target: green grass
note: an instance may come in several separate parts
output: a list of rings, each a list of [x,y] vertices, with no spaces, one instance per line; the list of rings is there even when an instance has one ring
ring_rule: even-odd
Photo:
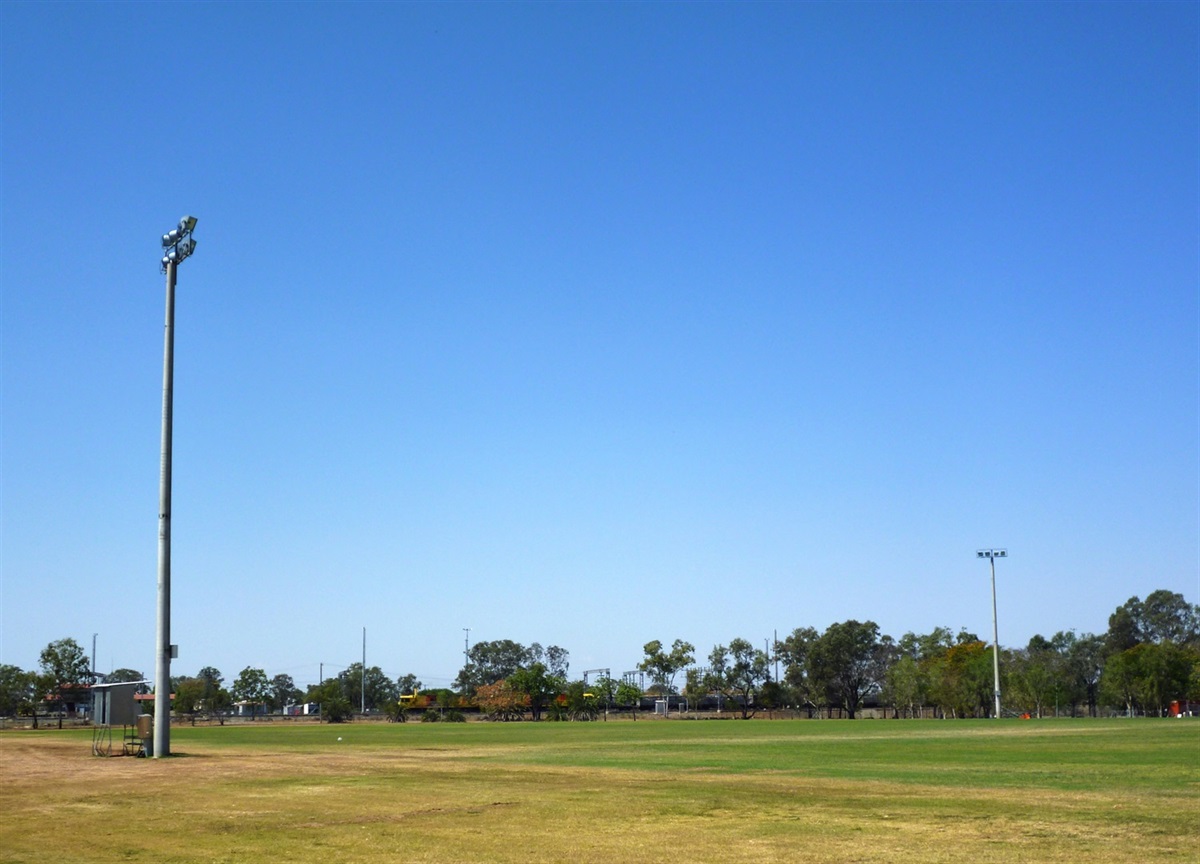
[[[784,861],[815,854],[841,861],[956,862],[1198,860],[1200,813],[1200,723],[1189,721],[783,721],[721,722],[675,720],[581,724],[352,724],[333,726],[275,723],[172,730],[172,759],[95,759],[89,755],[90,734],[77,732],[0,732],[0,861],[235,861],[266,855],[298,861],[516,861],[678,858],[701,861]]]
[[[1200,726],[1193,722],[1060,720],[1039,722],[937,721],[825,721],[723,722],[693,721],[573,724],[540,723],[287,726],[265,723],[213,728],[181,728],[172,730],[173,750],[243,747],[283,753],[295,750],[317,751],[332,747],[359,749],[411,746],[463,760],[582,769],[622,769],[670,772],[780,772],[812,777],[993,788],[1029,787],[1066,790],[1094,789],[1108,783],[1146,790],[1177,791],[1181,780],[1195,784],[1200,763]]]

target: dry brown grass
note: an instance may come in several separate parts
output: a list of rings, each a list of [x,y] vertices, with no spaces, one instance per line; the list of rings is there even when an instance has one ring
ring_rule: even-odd
[[[772,771],[740,774],[543,766],[489,758],[504,752],[504,746],[331,748],[318,752],[188,744],[187,754],[166,760],[93,758],[80,737],[14,733],[0,736],[0,859],[7,862],[241,862],[255,860],[366,862],[500,862],[680,859],[719,862],[774,862],[814,856],[842,862],[1061,862],[1198,861],[1196,792],[1178,797],[1108,790],[1080,791],[962,788],[806,777]]]

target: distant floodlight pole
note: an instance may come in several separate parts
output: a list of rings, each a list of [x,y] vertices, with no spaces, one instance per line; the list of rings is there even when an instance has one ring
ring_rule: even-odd
[[[174,308],[177,266],[194,252],[196,243],[192,236],[197,219],[185,215],[177,227],[162,236],[161,272],[166,275],[166,303],[164,347],[162,421],[160,476],[156,657],[155,716],[153,739],[153,758],[169,756],[171,692],[170,663],[177,650],[170,642],[170,526],[171,503],[174,319]]]
[[[999,653],[997,613],[995,567],[994,562],[996,558],[1007,558],[1007,551],[1003,549],[986,549],[977,551],[977,558],[986,558],[990,560],[993,609],[994,682],[995,718],[999,719],[1001,715],[1001,695],[999,665]]]

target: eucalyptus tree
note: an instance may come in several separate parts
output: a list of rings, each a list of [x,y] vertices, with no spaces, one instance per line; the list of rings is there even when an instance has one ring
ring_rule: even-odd
[[[35,675],[10,664],[0,664],[0,716],[9,716],[28,712],[34,692]]]
[[[83,648],[74,639],[67,637],[50,643],[40,652],[39,661],[41,670],[40,683],[58,705],[58,726],[62,729],[65,704],[68,699],[78,699],[92,680],[89,660]]]
[[[666,651],[660,641],[655,640],[644,645],[644,658],[638,665],[638,669],[649,674],[654,682],[662,689],[669,713],[669,696],[675,692],[674,679],[676,674],[694,662],[694,645],[678,638],[673,643],[670,651]]]
[[[541,663],[552,676],[565,678],[569,664],[569,651],[554,645],[544,648],[536,642],[527,648],[520,643],[506,639],[475,643],[467,652],[466,662],[455,680],[455,688],[466,697],[472,695],[479,686],[492,684],[508,678],[518,670],[531,667],[534,663]]]
[[[812,673],[812,657],[813,647],[820,635],[816,629],[811,627],[797,628],[783,640],[775,642],[775,653],[783,662],[785,667],[784,680],[791,691],[797,707],[808,707],[810,710],[824,703],[824,693]]]
[[[561,676],[550,673],[546,666],[538,661],[529,666],[518,669],[506,679],[510,687],[517,692],[524,694],[528,699],[532,720],[538,721],[545,710],[556,698],[566,690],[567,681]]]
[[[756,710],[756,698],[770,677],[769,659],[763,650],[755,648],[747,639],[734,638],[728,646],[716,645],[709,656],[709,672],[703,679],[703,687],[733,698],[739,705],[743,719],[753,716]]]
[[[387,709],[398,699],[399,693],[396,683],[387,677],[378,666],[368,666],[364,674],[362,663],[357,661],[339,673],[336,679],[342,690],[343,695],[350,705],[368,710]]]
[[[241,672],[231,688],[231,694],[233,698],[249,707],[252,721],[258,712],[260,707],[268,703],[271,696],[271,683],[264,670],[259,668],[245,667]]]
[[[303,694],[296,686],[292,676],[281,672],[270,679],[267,699],[267,703],[272,711],[282,711],[290,705],[294,705],[303,698]]]
[[[642,691],[637,685],[627,680],[622,680],[617,683],[613,693],[613,702],[619,708],[631,710],[633,718],[636,721],[640,708],[642,696]]]
[[[882,684],[886,662],[887,647],[880,639],[878,625],[871,621],[861,622],[850,620],[832,625],[811,646],[809,661],[810,673],[818,684],[824,689],[828,703],[842,708],[850,719],[854,719],[866,696],[878,690]]]

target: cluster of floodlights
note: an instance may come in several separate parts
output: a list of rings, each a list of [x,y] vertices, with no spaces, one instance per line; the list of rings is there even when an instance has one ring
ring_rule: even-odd
[[[177,227],[162,236],[162,246],[164,250],[164,254],[161,260],[161,271],[165,273],[169,264],[173,263],[178,264],[192,254],[196,245],[196,241],[191,235],[197,221],[195,217],[185,216],[180,221]]]

